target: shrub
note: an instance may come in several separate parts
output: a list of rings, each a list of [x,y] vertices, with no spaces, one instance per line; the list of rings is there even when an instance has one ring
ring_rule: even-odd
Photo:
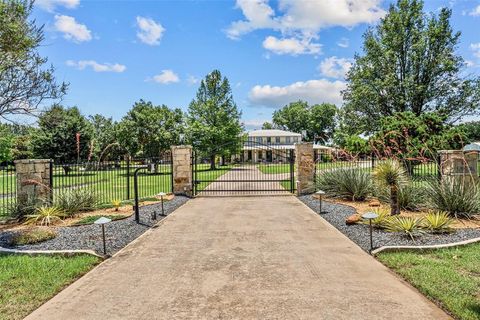
[[[355,201],[361,201],[371,194],[372,188],[372,182],[370,174],[362,169],[354,168],[338,168],[324,171],[318,175],[316,183],[318,188],[326,192],[327,195],[335,197],[346,198]]]
[[[467,183],[459,179],[449,179],[443,178],[441,182],[435,181],[430,181],[427,185],[426,189],[427,203],[430,207],[439,211],[443,211],[454,217],[464,217],[469,218],[480,211],[480,194],[478,185],[471,183]]]
[[[408,236],[413,240],[415,236],[419,235],[425,232],[421,229],[423,218],[405,217],[395,216],[388,220],[386,226],[386,230],[392,232],[400,232]]]
[[[24,216],[27,218],[25,224],[32,224],[48,226],[56,222],[61,220],[65,215],[64,211],[59,208],[55,207],[47,207],[43,206],[36,209],[35,213]]]
[[[374,219],[371,219],[372,226],[376,227],[377,228],[385,228],[388,222],[391,217],[389,210],[381,209],[376,209],[372,211],[378,215],[378,217]],[[360,221],[365,224],[370,224],[369,220],[363,219]]]
[[[72,216],[80,212],[91,211],[95,209],[97,202],[97,198],[96,194],[92,191],[87,189],[72,189],[65,192],[59,194],[55,199],[55,206],[63,210],[67,216]]]
[[[111,203],[112,205],[115,209],[115,211],[118,211],[120,206],[121,206],[122,203],[121,200],[115,199],[116,200],[112,200]]]
[[[424,218],[422,225],[425,229],[435,233],[442,233],[451,231],[450,224],[454,221],[449,217],[449,213],[438,211],[436,212],[429,212]]]
[[[374,170],[373,175],[376,181],[379,185],[389,189],[390,198],[391,214],[395,215],[400,213],[399,198],[399,190],[403,185],[407,184],[407,176],[405,171],[402,165],[398,161],[392,160],[387,160],[380,163],[376,166]]]
[[[402,186],[398,189],[398,201],[400,209],[407,210],[416,211],[420,209],[425,203],[425,190],[423,187],[417,186],[411,183],[409,183]],[[376,194],[382,202],[390,202],[390,189],[378,186]]]
[[[15,233],[11,240],[11,245],[25,245],[38,243],[52,239],[56,237],[56,233],[52,229],[44,227],[39,227],[35,228],[31,228]]]

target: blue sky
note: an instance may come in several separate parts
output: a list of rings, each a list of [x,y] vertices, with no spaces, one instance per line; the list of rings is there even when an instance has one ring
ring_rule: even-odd
[[[355,52],[361,52],[362,35],[369,25],[374,25],[384,14],[390,2],[378,0],[299,0],[177,1],[37,0],[34,16],[38,23],[45,25],[46,39],[41,51],[57,69],[57,79],[70,83],[70,89],[63,102],[67,106],[77,105],[85,115],[99,113],[119,120],[137,100],[142,99],[186,110],[198,87],[198,81],[213,69],[218,69],[230,80],[235,100],[242,111],[246,129],[252,129],[271,119],[271,112],[289,102],[301,99],[314,103],[325,101],[342,105],[340,93],[345,85],[343,76]],[[445,5],[453,9],[453,29],[463,32],[458,50],[468,64],[466,72],[480,75],[480,1],[455,1],[431,0],[425,2],[426,11],[435,11]]]

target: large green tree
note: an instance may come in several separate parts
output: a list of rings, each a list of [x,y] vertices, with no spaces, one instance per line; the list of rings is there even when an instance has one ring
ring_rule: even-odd
[[[57,104],[46,110],[41,114],[38,120],[38,129],[32,139],[32,143],[34,155],[39,158],[49,158],[63,164],[72,163],[83,160],[89,160],[92,155],[92,140],[94,133],[91,123],[82,115],[77,107],[66,108]]]
[[[210,156],[211,168],[215,170],[215,155],[224,155],[237,150],[243,140],[242,137],[243,128],[240,122],[241,113],[238,109],[234,101],[228,79],[222,76],[219,70],[214,70],[202,80],[195,99],[190,103],[187,116],[189,138],[196,148]]]
[[[94,133],[93,142],[93,154],[95,158],[101,161],[103,160],[107,160],[109,156],[113,155],[117,155],[126,154],[126,150],[121,150],[120,144],[117,141],[116,131],[117,129],[117,124],[112,118],[108,118],[100,114],[96,114],[88,117],[93,127]]]
[[[67,84],[57,84],[54,77],[54,67],[44,67],[48,60],[38,54],[38,49],[44,39],[43,28],[38,26],[30,17],[32,11],[33,1],[25,0],[0,0],[0,117],[7,118],[19,114],[29,114],[35,111],[41,103],[48,99],[55,99],[60,97],[66,92]]]
[[[130,111],[123,118],[119,124],[117,137],[121,145],[126,147],[131,156],[142,157],[159,157],[173,145],[179,141],[179,137],[184,129],[184,115],[180,109],[169,109],[166,105],[157,106],[148,101],[141,100],[136,102]]]
[[[293,102],[274,112],[272,117],[273,125],[276,127],[294,132],[301,133],[304,129],[307,134],[307,139],[311,141],[316,140],[325,143],[332,138],[335,127],[335,118],[337,111],[337,109],[335,105],[327,103],[317,104],[309,106],[307,102],[299,100],[300,101]]]
[[[467,115],[477,114],[480,106],[480,78],[469,78],[462,73],[465,64],[462,58],[455,52],[460,38],[460,32],[454,32],[450,24],[451,10],[447,8],[439,9],[438,14],[432,13],[427,14],[423,10],[423,2],[419,0],[398,0],[396,4],[391,5],[387,14],[375,28],[370,28],[364,35],[363,54],[357,54],[352,67],[347,75],[347,88],[344,92],[345,116],[352,132],[375,132],[379,127],[381,119],[386,116],[391,116],[398,112],[411,112],[418,117],[427,112],[438,112],[447,122],[452,123]]]
[[[465,143],[469,143],[476,142],[480,141],[480,121],[472,121],[470,122],[463,123],[459,125],[457,127],[465,133],[466,140]]]

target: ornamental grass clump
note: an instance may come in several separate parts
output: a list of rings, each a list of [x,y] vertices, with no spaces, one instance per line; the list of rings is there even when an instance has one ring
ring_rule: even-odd
[[[440,182],[436,181],[429,182],[426,188],[427,203],[429,207],[436,210],[445,212],[452,217],[470,218],[474,215],[480,213],[480,195],[478,183],[471,182],[458,178],[447,179],[445,176]]]
[[[31,224],[45,226],[49,226],[59,221],[66,216],[65,212],[61,209],[57,207],[49,207],[43,206],[38,208],[37,208],[33,214],[25,215],[26,219],[25,224]]]
[[[423,208],[425,205],[426,200],[424,187],[414,185],[414,184],[410,182],[398,188],[398,204],[400,209],[403,210],[417,211]],[[376,195],[380,201],[385,202],[389,202],[391,197],[389,188],[377,187]]]
[[[328,170],[324,171],[318,175],[316,182],[318,189],[325,191],[328,196],[343,198],[355,201],[362,201],[366,199],[366,197],[370,195],[372,191],[372,184],[371,175],[367,172],[359,168],[338,168],[336,169]]]
[[[399,195],[399,189],[408,183],[407,175],[403,166],[399,162],[394,160],[390,159],[383,161],[376,166],[373,173],[375,180],[381,188],[389,189],[390,198],[391,214],[394,215],[400,214]]]
[[[67,216],[73,216],[80,212],[91,211],[95,209],[97,204],[97,198],[96,194],[92,191],[87,189],[80,189],[72,189],[62,193],[58,194],[55,198],[55,206],[59,208],[64,211]]]

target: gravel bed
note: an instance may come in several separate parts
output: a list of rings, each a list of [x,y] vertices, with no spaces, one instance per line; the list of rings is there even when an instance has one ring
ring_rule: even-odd
[[[373,234],[374,249],[382,246],[407,245],[415,245],[413,246],[444,244],[457,242],[467,240],[474,238],[480,237],[480,229],[460,229],[451,233],[443,234],[427,234],[421,235],[412,240],[410,237],[397,233],[388,232],[383,230],[374,229]],[[351,225],[346,225],[345,221],[347,217],[355,213],[355,209],[346,205],[330,203],[324,201],[322,205],[322,211],[324,211],[321,216],[341,232],[349,238],[364,250],[368,252],[370,248],[369,229],[368,225],[357,224]],[[300,196],[299,199],[317,213],[319,204],[318,199],[314,199],[311,194],[304,196]]]
[[[83,250],[88,249],[93,250],[100,254],[103,254],[103,245],[102,240],[101,227],[97,225],[91,224],[92,225],[68,227],[56,227],[57,237],[53,239],[38,244],[13,247],[8,245],[10,239],[12,235],[12,231],[5,231],[0,233],[0,246],[6,248],[13,248],[21,250]],[[162,219],[161,212],[161,203],[157,203],[140,207],[140,223],[136,224],[134,215],[124,219],[108,223],[105,228],[106,234],[107,254],[111,255],[115,253],[149,229]],[[185,203],[189,198],[181,196],[176,196],[172,200],[164,202],[164,208],[167,215],[171,213]],[[151,219],[154,210],[157,210],[157,221]]]

